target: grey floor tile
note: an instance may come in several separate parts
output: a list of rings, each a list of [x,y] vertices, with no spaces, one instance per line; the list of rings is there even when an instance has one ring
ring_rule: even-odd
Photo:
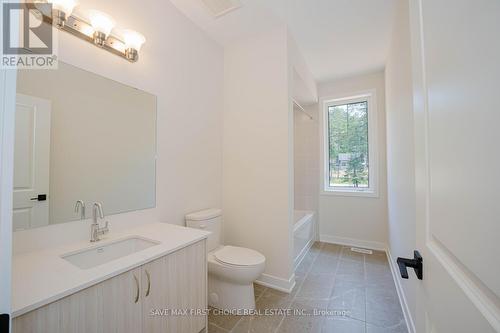
[[[322,333],[366,333],[366,326],[365,322],[348,318],[326,318],[322,325]]]
[[[208,326],[208,333],[226,333],[230,331],[221,328],[211,323],[209,323]]]
[[[254,293],[255,299],[258,299],[266,289],[268,288],[258,284],[254,284]]]
[[[378,288],[366,287],[366,322],[382,328],[391,327],[399,324],[404,318],[398,296],[396,290],[392,288]]]
[[[344,280],[338,278],[335,283],[334,289],[329,302],[328,309],[339,311],[347,311],[346,316],[355,319],[365,321],[366,317],[366,294],[364,286],[354,281]]]
[[[310,273],[321,274],[335,274],[339,262],[339,258],[337,256],[333,256],[329,254],[320,253],[317,257],[312,266],[310,270]]]
[[[299,310],[306,314],[314,314],[314,310],[326,310],[328,305],[329,301],[328,299],[317,299],[304,297],[296,296],[290,306],[290,309],[295,310]]]
[[[321,274],[309,273],[305,279],[297,293],[297,297],[316,299],[327,299],[331,294],[333,289],[334,283],[334,274]]]
[[[342,246],[335,244],[331,244],[325,243],[322,248],[320,253],[326,255],[332,256],[335,257],[339,257],[341,256]]]
[[[315,242],[295,272],[296,284],[291,293],[285,293],[255,284],[256,307],[260,314],[252,316],[219,316],[209,315],[209,331],[214,333],[239,332],[265,333],[278,332],[292,332],[301,333],[313,332],[356,333],[360,332],[373,333],[406,333],[407,330],[387,257],[384,251],[374,251],[371,255],[352,252],[349,247],[325,243]],[[285,315],[281,312],[276,312],[277,309],[289,309],[295,311],[295,315]]]
[[[373,251],[373,254],[369,255],[365,255],[365,260],[367,263],[371,263],[378,264],[387,265],[388,263],[388,259],[385,252],[379,251]]]
[[[258,300],[255,307],[259,310],[272,309],[282,309],[288,307],[292,303],[293,299],[292,294],[287,293],[279,291],[272,289],[267,289],[263,294]]]
[[[347,279],[353,280],[361,282],[364,282],[365,278],[365,264],[361,261],[357,261],[345,260],[342,258],[339,262],[338,267],[336,273],[337,276],[341,276]]]
[[[319,253],[319,252],[315,253],[311,253],[310,250],[304,257],[300,263],[297,267],[295,271],[295,275],[303,277],[308,273],[312,266],[315,260]]]
[[[281,333],[317,333],[321,332],[321,322],[318,318],[300,317],[289,317],[284,320],[276,332]]]
[[[365,264],[365,268],[367,284],[387,288],[391,288],[395,289],[392,273],[388,262],[382,263],[367,262]]]
[[[243,317],[231,332],[239,333],[242,332],[274,332],[280,323],[283,317],[283,310],[289,308],[294,297],[290,294],[267,288],[258,299],[256,303],[256,310],[258,311],[258,315]]]
[[[372,324],[368,323],[366,325],[366,333],[408,333],[407,327],[405,322],[406,321],[402,320],[398,324],[390,327],[378,327]]]
[[[241,318],[243,316],[233,315],[223,315],[222,312],[221,312],[216,309],[211,309],[211,310],[208,316],[208,320],[209,324],[212,324],[218,327],[226,330],[229,331],[235,327],[237,323]]]
[[[390,274],[391,274],[391,269],[388,262],[387,261],[383,262],[379,262],[367,259],[365,263],[366,268],[367,272],[384,272]]]
[[[297,297],[289,308],[296,312],[294,315],[289,316],[285,316],[277,331],[281,333],[290,332],[288,333],[317,332],[321,332],[322,325],[324,320],[324,316],[317,315],[315,310],[320,311],[325,310],[327,306],[327,301],[302,298]]]
[[[241,319],[231,333],[270,333],[275,332],[281,321],[283,317],[282,315],[265,316],[263,315],[256,315],[254,316],[247,316]]]

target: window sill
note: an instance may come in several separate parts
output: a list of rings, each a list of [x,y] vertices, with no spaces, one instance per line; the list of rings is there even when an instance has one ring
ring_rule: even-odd
[[[330,196],[338,196],[357,197],[379,198],[379,194],[377,191],[371,190],[345,190],[323,189],[321,195]]]

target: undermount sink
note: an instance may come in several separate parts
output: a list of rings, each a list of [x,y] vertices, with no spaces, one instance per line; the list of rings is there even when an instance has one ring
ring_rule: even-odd
[[[136,236],[132,236],[127,238],[104,244],[102,244],[89,248],[65,254],[61,256],[61,258],[82,269],[89,269],[123,257],[140,251],[159,244],[159,242]]]

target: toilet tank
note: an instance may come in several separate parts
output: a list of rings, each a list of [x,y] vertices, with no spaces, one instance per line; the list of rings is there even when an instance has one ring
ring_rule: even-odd
[[[185,216],[186,225],[187,227],[199,229],[211,232],[207,240],[207,250],[211,251],[215,249],[220,245],[222,216],[221,215],[222,211],[219,209],[209,209],[191,213]]]

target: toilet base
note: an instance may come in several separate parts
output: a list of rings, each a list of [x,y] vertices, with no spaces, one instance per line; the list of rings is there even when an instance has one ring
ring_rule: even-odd
[[[253,282],[246,284],[239,284],[220,279],[209,274],[208,279],[208,304],[213,307],[221,310],[238,311],[242,314],[244,314],[245,310],[255,310],[255,302]]]

